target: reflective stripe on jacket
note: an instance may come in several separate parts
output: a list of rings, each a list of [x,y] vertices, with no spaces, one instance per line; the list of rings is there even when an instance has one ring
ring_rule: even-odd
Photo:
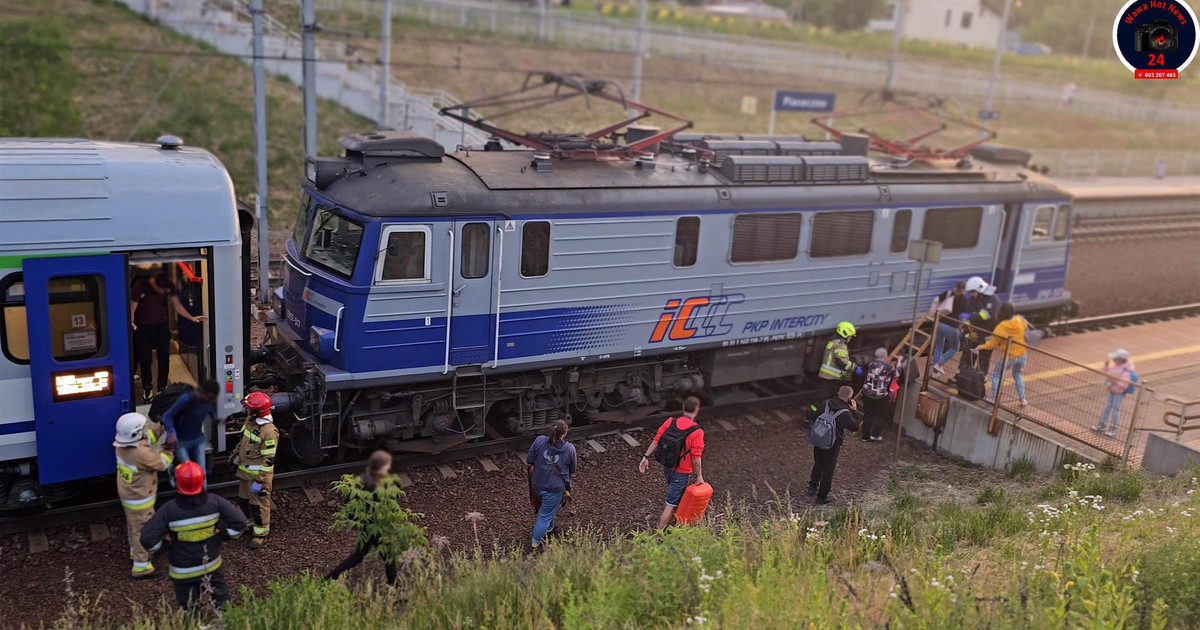
[[[179,496],[162,506],[143,527],[140,540],[147,550],[155,552],[164,546],[166,538],[170,535],[171,539],[168,555],[169,561],[169,574],[172,579],[184,581],[196,579],[221,568],[220,543],[226,539],[238,538],[246,528],[246,517],[238,508],[222,497],[204,492],[194,496]]]
[[[846,371],[854,365],[849,358],[847,342],[843,339],[835,337],[827,343],[818,376],[825,379],[840,380],[844,378]]]
[[[267,476],[273,474],[273,466],[278,447],[279,433],[273,422],[268,421],[264,425],[252,420],[246,422],[242,428],[242,438],[237,447],[236,456],[238,463],[238,476],[243,479],[264,482]]]
[[[154,505],[158,483],[158,472],[166,470],[173,461],[170,453],[161,451],[151,445],[146,438],[132,446],[120,446],[115,448],[116,467],[117,471],[116,480],[119,497],[124,507],[133,510],[146,509]]]

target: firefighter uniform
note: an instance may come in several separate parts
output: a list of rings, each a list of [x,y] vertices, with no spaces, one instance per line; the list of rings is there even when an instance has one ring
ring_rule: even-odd
[[[166,471],[172,463],[172,454],[161,449],[158,439],[163,436],[161,431],[157,432],[147,426],[145,436],[138,443],[131,445],[115,445],[115,451],[117,472],[116,479],[118,494],[125,513],[130,557],[132,561],[132,574],[134,578],[150,575],[154,570],[149,553],[140,542],[140,535],[144,526],[155,513],[155,505],[158,482],[158,472]]]
[[[242,438],[238,445],[236,453],[237,476],[239,480],[239,497],[249,505],[249,515],[252,525],[253,538],[252,544],[262,544],[262,539],[269,535],[272,500],[273,466],[279,439],[279,433],[270,415],[247,420],[242,429]],[[261,490],[257,493],[251,492],[251,485],[256,482],[262,485]]]
[[[853,373],[855,366],[849,355],[847,340],[836,335],[827,342],[819,371],[822,399],[826,400],[836,397],[837,391],[842,385],[848,384]]]

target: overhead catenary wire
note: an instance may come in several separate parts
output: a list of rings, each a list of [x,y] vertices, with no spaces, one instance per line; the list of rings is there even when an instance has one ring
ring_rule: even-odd
[[[178,59],[171,71],[165,79],[157,92],[143,111],[125,139],[126,142],[131,141],[149,114],[165,92],[179,71],[191,57],[195,49],[200,42],[200,39],[193,39],[188,48]],[[211,27],[211,21],[206,25],[206,29]]]
[[[87,113],[82,116],[81,124],[75,135],[81,137],[86,133],[88,123],[100,108],[101,104],[109,102],[118,86],[122,84],[129,71],[149,46],[155,35],[155,31],[149,31],[143,41],[137,52],[133,54],[124,66],[118,76],[114,79],[105,93],[99,100],[95,101]]]

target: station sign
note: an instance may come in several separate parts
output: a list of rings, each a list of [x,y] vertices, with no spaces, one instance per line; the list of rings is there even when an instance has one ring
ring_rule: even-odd
[[[774,111],[794,111],[831,112],[835,109],[836,93],[790,91],[776,90],[774,98]]]

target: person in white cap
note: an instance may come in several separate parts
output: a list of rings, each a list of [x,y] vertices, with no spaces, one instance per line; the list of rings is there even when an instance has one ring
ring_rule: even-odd
[[[970,352],[968,361],[986,375],[989,371],[992,351],[979,351],[978,346],[983,343],[984,332],[991,333],[1000,321],[997,315],[1002,302],[996,295],[996,286],[988,283],[978,276],[970,278],[967,282],[968,294],[971,301],[971,306],[969,323],[974,327],[968,338],[967,348]]]
[[[1124,349],[1119,349],[1107,355],[1108,359],[1105,363],[1103,370],[1108,376],[1107,384],[1108,392],[1106,403],[1099,422],[1090,429],[1097,432],[1104,431],[1111,413],[1111,424],[1105,434],[1110,437],[1115,437],[1118,428],[1120,409],[1125,396],[1134,388],[1133,383],[1138,380],[1130,353]]]

